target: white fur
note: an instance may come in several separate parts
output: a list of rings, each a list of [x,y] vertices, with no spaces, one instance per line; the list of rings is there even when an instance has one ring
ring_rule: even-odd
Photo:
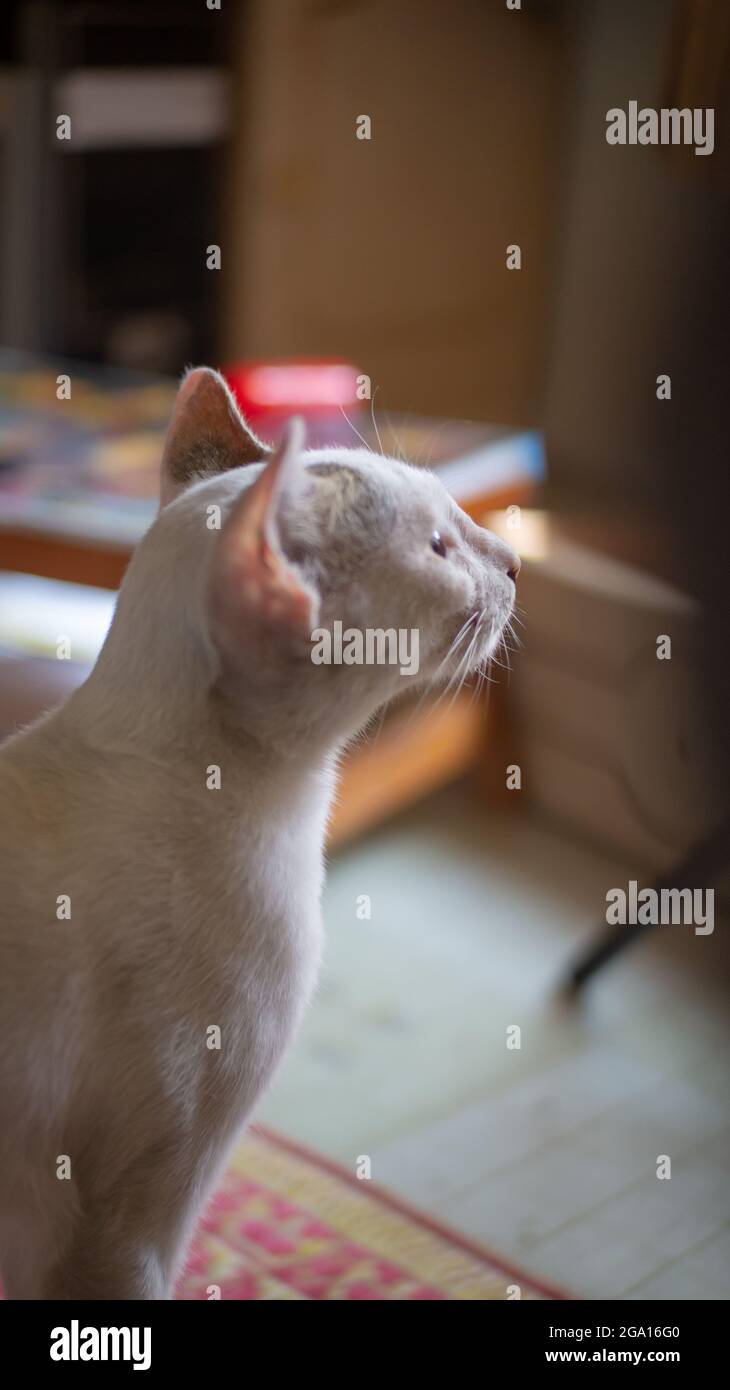
[[[320,668],[307,662],[303,644],[241,608],[242,629],[233,633],[226,601],[215,620],[221,534],[205,525],[212,502],[237,526],[248,505],[243,497],[265,470],[254,464],[177,489],[133,557],[106,645],[89,680],[64,706],[6,744],[0,753],[0,1263],[9,1297],[163,1298],[171,1296],[192,1225],[238,1131],[269,1079],[314,988],[320,952],[323,846],[337,754],[342,745],[403,682],[393,668]],[[510,551],[467,521],[431,475],[359,451],[306,455],[304,465],[332,461],[368,475],[387,496],[388,534],[363,538],[379,557],[348,569],[348,530],[353,514],[337,475],[309,486],[306,466],[278,503],[283,551],[299,529],[312,554],[287,568],[316,599],[321,623],[340,617],[421,629],[426,677],[433,677],[469,605],[493,606],[481,657],[511,609]],[[438,559],[427,542],[435,524],[459,532],[454,562]],[[57,920],[56,900],[71,898],[71,921]],[[221,790],[205,785],[209,766],[221,767]],[[71,1180],[56,1176],[62,1155],[71,1159]],[[206,1046],[213,1025],[221,1029],[221,1050]]]

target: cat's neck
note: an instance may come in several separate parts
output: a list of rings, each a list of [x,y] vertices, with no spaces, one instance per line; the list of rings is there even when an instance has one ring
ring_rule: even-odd
[[[284,718],[273,732],[264,720],[251,719],[213,686],[187,682],[182,672],[179,684],[162,678],[152,662],[145,672],[120,671],[118,664],[103,653],[93,671],[60,712],[64,729],[108,760],[145,763],[178,784],[187,772],[195,778],[208,769],[224,768],[243,786],[254,784],[293,786],[330,778],[344,740],[336,740],[326,731],[303,730]]]

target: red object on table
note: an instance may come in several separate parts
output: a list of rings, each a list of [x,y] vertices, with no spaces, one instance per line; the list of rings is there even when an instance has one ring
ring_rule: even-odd
[[[246,418],[268,438],[277,438],[287,419],[294,415],[302,415],[321,443],[352,442],[352,431],[346,422],[362,412],[363,401],[358,395],[358,386],[362,387],[364,380],[353,364],[337,359],[249,360],[248,361],[226,365],[222,370]]]

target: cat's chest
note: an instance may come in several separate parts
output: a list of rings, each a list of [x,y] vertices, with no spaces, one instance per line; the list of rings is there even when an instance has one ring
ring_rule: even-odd
[[[307,979],[319,958],[321,931],[321,897],[324,875],[323,822],[298,823],[293,817],[262,823],[243,819],[232,827],[208,825],[208,834],[200,835],[194,848],[186,839],[179,846],[170,886],[170,915],[175,922],[189,961],[197,962],[209,977],[217,977],[222,970],[245,987],[253,977],[275,989]]]

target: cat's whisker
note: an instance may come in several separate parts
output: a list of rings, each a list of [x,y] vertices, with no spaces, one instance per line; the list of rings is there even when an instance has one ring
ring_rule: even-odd
[[[501,635],[491,659],[494,665],[501,669],[505,670],[510,676],[512,670],[510,660],[510,652],[505,639],[504,630]],[[504,654],[505,660],[501,662],[498,658],[500,654]]]
[[[447,708],[450,709],[460,694],[466,681],[471,673],[471,664],[474,652],[481,634],[482,624],[486,613],[482,609],[477,619],[471,641],[457,668],[455,675],[447,686],[445,694],[448,694],[453,684],[456,683],[456,687]]]
[[[489,658],[489,666],[494,666],[507,672],[509,679],[513,671],[511,659],[512,654],[522,649],[523,645],[522,641],[512,626],[512,619],[517,615],[513,614],[505,623],[498,643],[495,650]],[[500,655],[504,657],[503,661],[499,660]]]
[[[451,645],[448,652],[435,672],[430,686],[425,688],[423,693],[414,709],[414,718],[419,712],[424,702],[432,693],[432,684],[437,680],[440,673],[448,661],[455,655],[458,646],[468,634],[468,630],[472,617],[464,625]],[[455,670],[451,674],[437,698],[431,706],[432,710],[438,709],[441,705],[451,689],[461,670],[463,658],[460,658]]]
[[[380,451],[381,456],[385,458],[385,456],[375,416],[374,406],[375,402],[375,397],[379,388],[380,387],[376,386],[371,398],[370,407],[371,418]]]
[[[389,413],[386,410],[385,415],[387,423],[390,437],[394,442],[396,452],[395,456],[402,462],[407,462],[406,455],[400,440],[393,427]]]
[[[445,428],[446,422],[444,421],[432,430],[430,434],[430,445],[427,456],[421,460],[422,466],[430,468],[431,461],[436,443],[438,434]]]
[[[503,632],[500,644],[500,651],[504,654],[505,666],[510,677],[512,674],[512,665],[511,658],[512,652],[517,648],[511,648],[507,639],[507,629]]]
[[[370,447],[364,438],[352,423],[341,404],[339,408],[342,415],[349,427],[358,438],[366,449],[370,452]]]
[[[494,666],[497,668],[511,673],[511,668],[504,663],[498,660],[496,651],[489,657],[489,662],[490,666]]]
[[[437,681],[440,674],[450,659],[454,656],[457,649],[466,636],[470,626],[474,620],[473,612],[464,623],[452,642],[447,652],[434,673],[430,685],[425,687],[414,707],[411,716],[405,727],[409,729],[413,721],[420,711],[424,703],[432,693],[432,684]],[[438,708],[451,686],[455,673],[452,674],[444,689],[433,704],[432,709]]]
[[[446,664],[455,651],[460,642],[466,634],[470,626],[474,624],[476,614],[472,612],[462,625],[452,642],[448,651],[437,669],[436,676]]]
[[[510,618],[505,625],[505,633],[511,638],[514,645],[512,649],[513,651],[517,651],[521,650],[524,644],[519,634],[517,634],[512,625],[512,618]]]
[[[476,677],[471,703],[474,703],[482,697],[486,685],[495,683],[488,673],[489,663],[489,659],[477,668]]]
[[[485,685],[493,685],[497,683],[490,674],[490,668],[491,662],[487,660],[481,670],[481,689],[483,689]]]
[[[474,622],[475,615],[472,613],[466,620],[453,640],[448,650],[433,675],[432,680],[436,681],[444,668],[450,660],[455,654],[458,647],[467,635],[469,629]],[[453,672],[452,675],[450,679],[453,679]]]
[[[467,651],[463,653],[455,670],[451,676],[447,688],[453,681],[461,668],[464,659],[472,649],[476,634],[482,615],[471,614],[460,630],[449,651],[437,670],[437,675],[455,654],[458,647],[465,637],[469,636],[470,629],[474,628]]]

